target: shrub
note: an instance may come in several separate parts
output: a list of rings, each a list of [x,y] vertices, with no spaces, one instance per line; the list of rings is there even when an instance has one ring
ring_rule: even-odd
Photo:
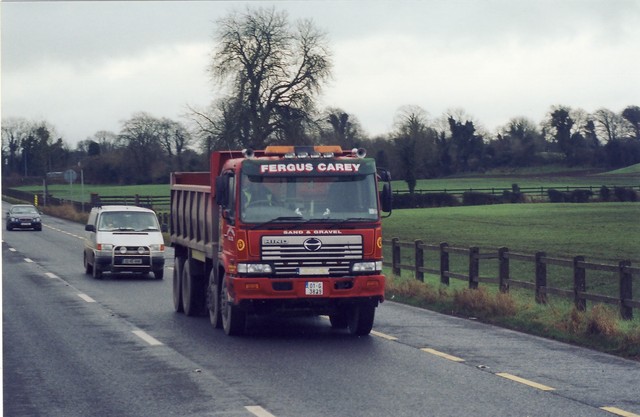
[[[634,190],[630,188],[618,187],[614,187],[614,194],[617,200],[621,202],[637,202],[637,194]]]
[[[447,193],[434,193],[416,194],[416,204],[420,207],[443,207],[456,206],[460,204],[458,200],[454,195]]]
[[[498,197],[488,193],[485,193],[468,191],[463,193],[463,205],[485,205],[496,204],[501,203],[501,199]]]
[[[550,202],[555,203],[561,203],[567,201],[567,197],[566,193],[553,189],[548,189],[547,192]]]
[[[584,203],[588,202],[590,198],[593,194],[593,192],[589,190],[584,190],[576,189],[571,192],[569,198],[570,198],[569,202],[580,203]]]
[[[610,201],[611,195],[611,190],[607,187],[603,185],[600,189],[599,194],[600,200],[604,202],[609,201]]]

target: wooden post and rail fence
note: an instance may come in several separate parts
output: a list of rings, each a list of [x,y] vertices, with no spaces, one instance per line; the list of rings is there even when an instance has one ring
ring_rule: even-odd
[[[445,242],[438,244],[425,244],[421,239],[410,242],[403,242],[398,238],[382,241],[391,251],[391,262],[384,262],[385,266],[391,267],[394,275],[400,276],[403,270],[412,271],[416,280],[423,282],[425,273],[433,274],[439,276],[441,284],[448,286],[451,278],[467,281],[469,289],[478,289],[480,282],[496,284],[502,293],[507,293],[512,286],[533,290],[536,303],[547,304],[547,294],[552,294],[573,300],[576,309],[582,311],[586,310],[587,300],[619,306],[620,316],[626,320],[632,320],[634,308],[640,308],[640,299],[633,299],[633,276],[640,277],[640,267],[632,265],[630,260],[623,260],[615,264],[598,263],[586,261],[584,256],[577,256],[571,259],[551,257],[542,252],[527,254],[512,252],[506,247],[499,248],[497,251],[481,252],[478,247],[463,248],[450,246]],[[618,278],[619,296],[615,297],[587,292],[587,271],[602,271],[614,273]],[[547,265],[553,265],[571,269],[573,277],[573,290],[550,287],[547,280]],[[510,260],[529,262],[535,265],[535,278],[526,282],[511,275]],[[450,270],[450,255],[465,256],[468,260],[468,268],[466,273],[457,273]],[[497,276],[491,277],[480,276],[480,263],[484,260],[497,260]],[[436,252],[434,266],[429,266],[426,262],[425,252]],[[410,256],[402,255],[402,249],[410,249]],[[413,263],[401,263],[408,258],[413,258]]]

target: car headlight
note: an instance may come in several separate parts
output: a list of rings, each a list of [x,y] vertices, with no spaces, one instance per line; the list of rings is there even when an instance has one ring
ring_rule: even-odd
[[[32,220],[36,223],[42,222],[40,221],[42,220],[38,217],[37,217]]]
[[[238,272],[245,274],[271,274],[272,270],[271,265],[267,264],[251,263],[239,263],[238,266]]]
[[[356,273],[371,272],[380,272],[382,269],[382,261],[370,261],[366,262],[358,262],[353,264],[352,268],[352,272]]]

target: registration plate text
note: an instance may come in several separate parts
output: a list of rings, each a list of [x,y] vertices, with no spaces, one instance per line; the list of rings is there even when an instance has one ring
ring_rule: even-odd
[[[305,285],[305,295],[323,295],[323,282],[306,282]]]

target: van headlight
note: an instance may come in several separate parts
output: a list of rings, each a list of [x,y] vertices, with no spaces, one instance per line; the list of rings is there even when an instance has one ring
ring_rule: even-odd
[[[164,251],[165,247],[164,244],[152,244],[149,246],[151,251],[155,251],[156,252],[160,251]]]
[[[98,243],[95,248],[99,251],[112,251],[113,249],[113,244],[102,244]]]
[[[237,267],[238,273],[245,274],[271,274],[272,270],[271,265],[267,264],[255,263],[239,263]]]
[[[379,272],[382,271],[382,261],[369,261],[365,262],[357,262],[352,265],[352,273],[356,273]]]

